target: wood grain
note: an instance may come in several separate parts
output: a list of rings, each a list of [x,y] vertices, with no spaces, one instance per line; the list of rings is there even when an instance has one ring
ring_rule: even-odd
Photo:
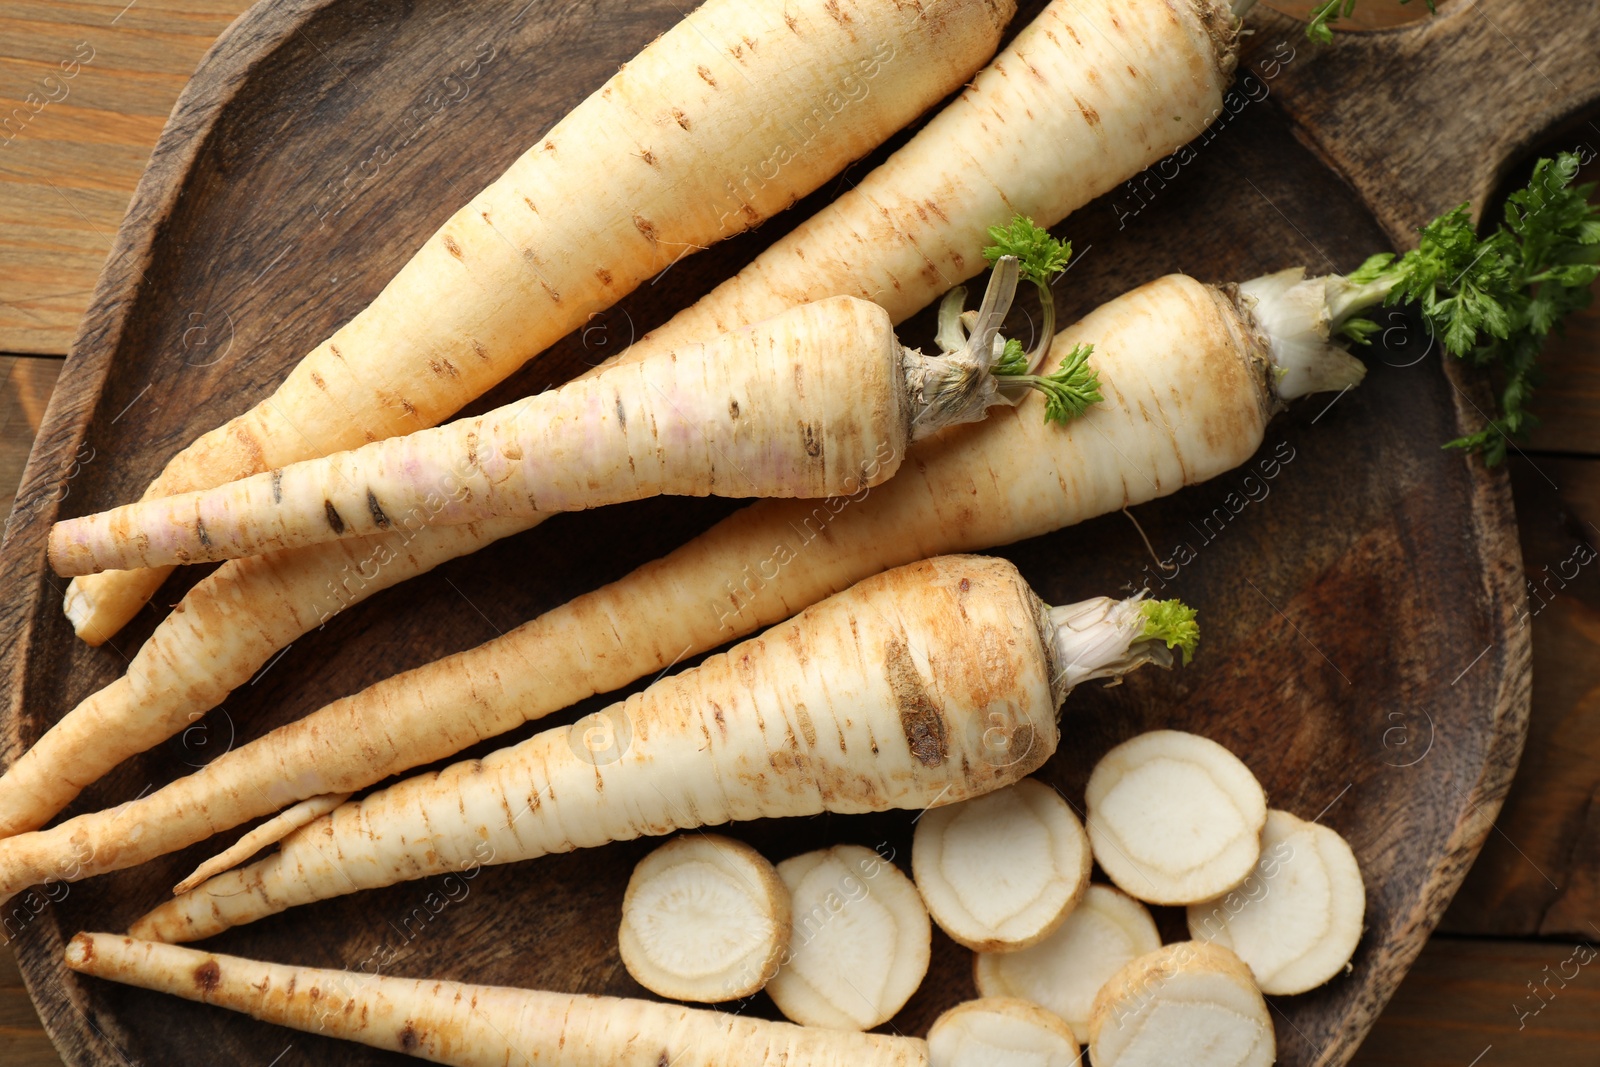
[[[1512,467],[1529,590],[1527,623],[1532,627],[1534,656],[1533,711],[1521,769],[1474,871],[1469,875],[1442,924],[1447,930],[1479,934],[1563,935],[1600,938],[1600,684],[1600,505],[1600,461],[1535,455],[1513,458]]]
[[[0,0],[0,117],[10,117],[10,125],[0,128],[0,351],[65,354],[135,186],[168,113],[201,56],[224,27],[249,4],[243,0]]]
[[[1527,3],[1523,0],[1477,0],[1440,5],[1439,14],[1381,32],[1342,34],[1331,47],[1306,44],[1272,86],[1274,99],[1295,124],[1296,134],[1353,187],[1398,248],[1411,247],[1416,227],[1467,200],[1481,211],[1504,179],[1553,131],[1592,113],[1600,97],[1600,19],[1574,16],[1577,9],[1567,5]],[[1260,31],[1246,48],[1259,57],[1276,41],[1294,32],[1295,19],[1259,9],[1253,17]],[[1597,128],[1586,121],[1580,126],[1592,143]]]
[[[1353,1063],[1356,1067],[1594,1067],[1600,1047],[1600,959],[1595,959],[1600,934],[1590,934],[1586,940],[1488,942],[1438,936],[1431,940]]]
[[[20,483],[23,469],[62,364],[60,359],[0,356],[0,516],[9,517],[16,487]]]

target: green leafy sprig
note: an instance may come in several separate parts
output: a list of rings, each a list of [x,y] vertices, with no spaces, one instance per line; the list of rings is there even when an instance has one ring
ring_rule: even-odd
[[[1331,24],[1343,18],[1347,18],[1352,15],[1356,6],[1356,0],[1324,0],[1310,10],[1305,36],[1314,41],[1325,44],[1331,43],[1333,39]],[[1430,13],[1436,11],[1435,0],[1425,0]],[[1409,4],[1412,0],[1399,0],[1403,4]]]
[[[1590,305],[1592,285],[1600,274],[1600,206],[1589,202],[1596,185],[1572,185],[1581,163],[1573,152],[1538,161],[1528,186],[1509,195],[1501,225],[1480,239],[1464,204],[1421,228],[1419,246],[1398,259],[1391,254],[1375,255],[1345,279],[1351,286],[1381,297],[1384,305],[1415,304],[1429,331],[1450,355],[1498,372],[1501,379],[1499,413],[1483,430],[1449,442],[1447,446],[1481,453],[1490,466],[1504,460],[1510,440],[1525,436],[1538,422],[1525,406],[1539,381],[1536,358],[1548,334],[1560,331],[1564,316]],[[1367,318],[1348,318],[1339,328],[1345,336],[1363,344],[1379,328]],[[1376,298],[1363,298],[1356,303],[1375,304]]]
[[[1018,258],[1021,277],[1034,283],[1038,287],[1043,317],[1039,339],[1033,351],[1025,351],[1020,341],[1008,339],[1000,357],[989,370],[1014,388],[1029,387],[1046,394],[1046,420],[1064,424],[1082,414],[1090,405],[1103,401],[1097,374],[1087,361],[1094,346],[1078,344],[1062,361],[1057,370],[1049,375],[1032,374],[1029,369],[1045,362],[1055,333],[1055,307],[1049,284],[1065,270],[1071,258],[1071,244],[1055,238],[1027,217],[1018,215],[1006,227],[992,226],[987,233],[994,243],[983,250],[990,263],[1007,254]]]
[[[1139,606],[1145,618],[1145,626],[1141,636],[1145,639],[1163,641],[1168,649],[1181,649],[1183,663],[1187,665],[1191,662],[1200,638],[1200,631],[1196,619],[1197,611],[1177,599],[1162,600],[1145,600]]]
[[[1097,373],[1087,360],[1093,351],[1093,344],[1077,344],[1067,355],[1053,374],[1041,375],[1027,373],[1028,359],[1019,341],[1012,339],[1007,341],[1002,359],[991,368],[991,372],[1008,383],[1030,387],[1043,393],[1046,399],[1045,420],[1063,425],[1083,414],[1090,406],[1103,401]]]
[[[1012,255],[1018,259],[1023,278],[1045,288],[1066,268],[1071,256],[1071,243],[1058,240],[1026,216],[1015,216],[1008,227],[994,226],[989,228],[988,235],[994,244],[983,249],[984,257],[992,263],[1004,255]]]

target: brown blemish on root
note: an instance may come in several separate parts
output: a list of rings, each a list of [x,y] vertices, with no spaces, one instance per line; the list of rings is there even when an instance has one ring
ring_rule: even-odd
[[[795,709],[795,719],[807,746],[814,749],[817,741],[817,735],[814,723],[807,710],[803,704],[796,704]]]
[[[443,242],[449,253],[459,260],[463,259],[462,251],[459,245],[449,234],[443,235]]]
[[[834,20],[842,25],[851,21],[848,15],[842,11],[838,0],[828,0],[824,5],[824,9]]]
[[[408,1021],[399,1035],[399,1045],[401,1050],[407,1053],[412,1053],[420,1046],[421,1042],[419,1035],[413,1023]]]
[[[310,379],[316,387],[325,391],[327,387],[323,378],[314,371],[310,373]]]
[[[201,545],[207,548],[211,547],[211,542],[203,520],[197,517],[195,527],[197,537]]]
[[[271,476],[271,483],[273,500],[274,504],[281,504],[282,500],[282,481],[283,473],[281,468],[273,470]]]
[[[605,286],[611,286],[613,281],[613,276],[609,271],[603,268],[597,268],[595,272],[596,278]]]
[[[822,452],[822,443],[817,437],[813,428],[810,424],[802,424],[802,432],[804,449],[807,455],[813,458],[819,458]]]
[[[887,679],[899,710],[902,730],[912,754],[923,766],[934,767],[942,765],[948,757],[948,731],[943,715],[927,691],[906,645],[898,639],[891,639],[885,646],[884,656]]]
[[[697,67],[697,73],[705,82],[713,88],[717,88],[717,83],[708,67],[702,65]]]
[[[637,230],[648,240],[652,243],[655,243],[657,239],[657,232],[653,222],[636,213],[633,217],[633,222]]]
[[[195,985],[206,994],[212,993],[220,986],[220,966],[216,960],[208,960],[196,967],[193,976]]]
[[[729,411],[731,419],[737,420],[740,416],[741,410],[737,399],[730,399]]]
[[[369,488],[366,495],[369,512],[378,528],[387,530],[391,524],[389,518],[383,510],[373,491]]]
[[[784,16],[784,21],[791,32],[799,34],[798,25],[797,20],[787,13]]]
[[[325,498],[325,515],[327,523],[336,535],[342,535],[345,528],[344,522],[331,501]]]
[[[686,131],[690,129],[690,122],[686,115],[680,109],[672,108],[671,112],[675,120],[682,130]]]
[[[656,162],[656,157],[650,150],[646,149],[641,152],[641,157],[646,164],[650,166],[655,166]]]
[[[1074,101],[1087,124],[1092,127],[1098,127],[1101,121],[1097,111],[1080,99],[1074,97]]]

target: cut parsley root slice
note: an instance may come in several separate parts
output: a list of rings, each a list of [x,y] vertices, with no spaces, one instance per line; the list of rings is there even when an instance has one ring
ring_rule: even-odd
[[[1326,982],[1347,965],[1355,950],[1363,928],[1366,890],[1352,849],[1337,832],[1281,811],[1270,811],[1262,835],[1262,856],[1254,874],[1241,886],[1220,899],[1188,908],[1190,936],[1231,949],[1249,966],[1263,992],[1276,995],[1301,994]]]
[[[1089,1053],[1095,1067],[1252,1067],[1269,1067],[1276,1059],[1275,1035],[1267,1005],[1249,970],[1232,952],[1205,942],[1188,941],[1169,945],[1133,960],[1116,973],[1096,997],[1091,1023]]]
[[[851,844],[796,856],[778,865],[778,873],[792,895],[793,925],[789,953],[765,989],[781,1012],[798,1024],[842,1030],[866,1030],[886,1022],[904,1006],[928,972],[931,947],[931,922],[912,880],[871,850]]]
[[[930,1067],[1074,1067],[1081,1057],[1078,1043],[1067,1023],[1047,1010],[1021,999],[993,998],[965,1002],[945,1012],[933,1024],[927,1036]]]
[[[747,844],[717,835],[701,834],[678,837],[653,851],[635,868],[625,895],[619,937],[620,954],[627,971],[644,987],[664,997],[693,1002],[712,1003],[746,997],[760,990],[775,973],[788,946],[792,926],[789,895],[774,866]]]
[[[1160,933],[1145,906],[1113,887],[1090,884],[1085,895],[1057,930],[1040,942],[1021,951],[978,954],[975,965],[975,982],[980,995],[986,998],[1019,998],[1036,1003],[1068,1022],[1079,1044],[1088,1042],[1090,1016],[1096,994],[1119,969],[1132,960],[1160,947]]]
[[[1011,786],[958,804],[929,810],[919,818],[913,841],[912,873],[933,920],[956,942],[975,951],[990,952],[1019,949],[1035,943],[1056,929],[1082,896],[1087,886],[1092,860],[1087,834],[1065,800],[1052,787],[1031,778]]]
[[[1095,858],[1114,883],[1133,896],[1150,903],[1184,905],[1218,897],[1243,882],[1257,863],[1266,811],[1265,792],[1246,766],[1223,746],[1191,733],[1165,730],[1143,734],[1111,750],[1094,768],[1086,789],[1088,830]]]

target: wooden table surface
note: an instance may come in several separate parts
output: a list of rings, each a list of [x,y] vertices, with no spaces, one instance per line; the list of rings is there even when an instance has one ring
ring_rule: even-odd
[[[1548,380],[1536,407],[1546,422],[1511,466],[1527,573],[1534,654],[1533,710],[1528,744],[1515,785],[1478,862],[1454,904],[1355,1062],[1366,1067],[1391,1064],[1413,1067],[1594,1067],[1600,1063],[1600,756],[1600,568],[1574,566],[1600,538],[1600,313],[1590,310],[1547,353]],[[211,40],[248,4],[243,0],[0,0],[0,112],[13,118],[0,132],[0,515],[7,514],[26,456],[72,336],[138,176],[176,96]],[[0,952],[0,1064],[35,1067],[60,1063],[38,1022],[9,952]],[[1432,737],[1410,723],[1390,739],[1398,750],[1424,760]],[[65,60],[76,67],[72,78],[44,82]],[[1600,113],[1588,127],[1600,146]]]

